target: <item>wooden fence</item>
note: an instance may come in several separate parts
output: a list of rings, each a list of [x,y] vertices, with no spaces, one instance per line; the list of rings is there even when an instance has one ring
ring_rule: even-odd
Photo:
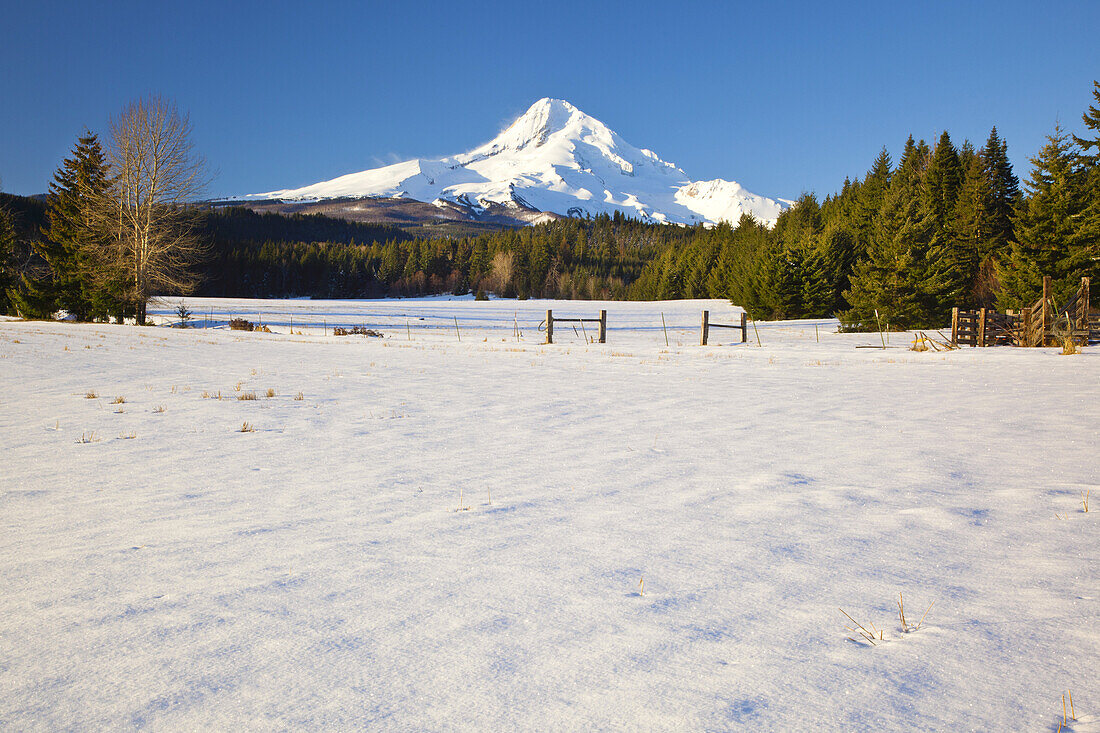
[[[1079,288],[1063,307],[1057,307],[1051,295],[1051,277],[1043,277],[1043,296],[1032,305],[1019,311],[1011,310],[1002,313],[988,309],[972,310],[952,309],[952,342],[957,345],[984,347],[1002,344],[1029,347],[1053,345],[1060,334],[1071,335],[1078,344],[1100,344],[1100,315],[1090,310],[1090,278],[1083,278]]]
[[[740,313],[740,324],[725,324],[711,323],[709,320],[709,311],[703,309],[702,313],[700,343],[702,346],[708,345],[709,333],[710,328],[722,328],[739,329],[741,332],[741,343],[746,343],[747,339],[747,317],[745,312]]]
[[[555,318],[551,309],[546,310],[546,324],[547,344],[553,344],[554,322],[565,322],[582,323],[582,328],[584,323],[599,323],[598,340],[599,343],[606,343],[607,317],[607,310],[600,310],[599,314],[599,318]]]

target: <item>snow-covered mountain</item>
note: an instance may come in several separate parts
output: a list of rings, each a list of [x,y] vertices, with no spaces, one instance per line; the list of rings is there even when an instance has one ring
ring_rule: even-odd
[[[472,212],[505,211],[527,221],[537,221],[550,215],[580,216],[619,212],[642,220],[684,224],[734,222],[745,212],[770,225],[790,202],[771,199],[748,192],[737,183],[720,179],[694,182],[676,165],[663,161],[652,151],[634,147],[598,120],[563,100],[542,98],[493,140],[467,153],[435,160],[417,159],[347,175],[301,188],[279,190],[242,197],[251,200],[312,201],[339,198],[388,197],[430,202],[441,208],[464,207]]]

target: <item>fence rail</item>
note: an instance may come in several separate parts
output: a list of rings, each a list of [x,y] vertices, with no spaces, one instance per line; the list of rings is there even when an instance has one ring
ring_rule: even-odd
[[[709,337],[709,330],[712,328],[720,328],[739,329],[741,333],[741,343],[746,343],[747,339],[747,317],[744,311],[740,314],[740,324],[725,324],[713,323],[709,321],[709,311],[703,309],[702,313],[700,339],[700,345],[707,346]]]
[[[602,344],[606,342],[606,338],[607,310],[599,310],[599,318],[559,318],[554,316],[552,309],[546,310],[546,324],[547,344],[553,344],[554,322],[592,323],[599,323],[598,342]]]

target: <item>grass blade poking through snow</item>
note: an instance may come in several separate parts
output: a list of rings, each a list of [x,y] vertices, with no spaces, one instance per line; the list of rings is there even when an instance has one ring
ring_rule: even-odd
[[[847,626],[846,629],[854,633],[858,633],[863,638],[873,646],[876,646],[876,634],[879,641],[883,641],[883,632],[878,630],[871,624],[871,631],[869,631],[840,607],[841,613],[845,615],[850,621],[858,627],[858,631]],[[854,642],[857,641],[851,637],[847,637]]]

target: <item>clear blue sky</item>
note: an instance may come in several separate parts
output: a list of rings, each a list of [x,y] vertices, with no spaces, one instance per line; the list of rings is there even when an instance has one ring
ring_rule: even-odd
[[[753,2],[393,2],[72,2],[0,0],[0,182],[8,193],[44,193],[54,171],[85,126],[103,134],[108,118],[128,101],[152,92],[172,99],[192,117],[195,144],[215,172],[211,197],[298,186],[402,159],[460,153],[486,141],[541,96],[562,97],[610,126],[629,141],[679,165],[694,179],[729,178],[760,194],[793,198],[804,190],[824,195],[837,190],[846,175],[862,175],[884,144],[896,158],[908,133],[933,140],[946,128],[957,142],[968,137],[980,146],[994,123],[1005,138],[1020,177],[1056,121],[1077,132],[1100,69],[1100,2],[1000,2],[887,3]]]

